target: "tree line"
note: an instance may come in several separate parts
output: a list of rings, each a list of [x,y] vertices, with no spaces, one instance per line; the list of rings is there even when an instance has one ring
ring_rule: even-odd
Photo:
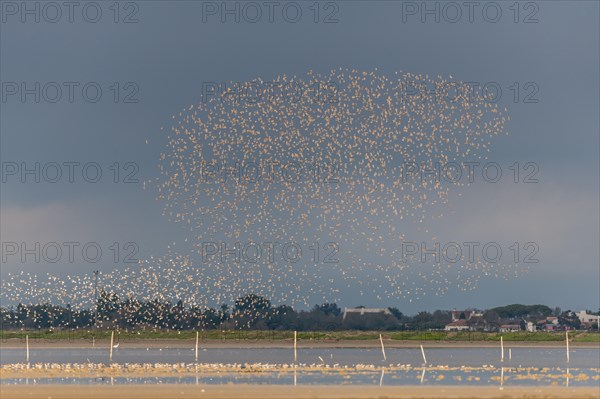
[[[224,304],[217,308],[185,305],[181,300],[173,304],[156,300],[144,302],[129,298],[122,301],[115,293],[101,291],[93,309],[71,309],[70,305],[62,306],[52,304],[20,305],[0,308],[0,321],[2,329],[88,329],[92,327],[106,328],[183,330],[206,329],[256,329],[314,331],[359,330],[417,330],[442,329],[453,320],[450,310],[425,311],[409,316],[394,307],[387,308],[386,312],[370,313],[365,316],[358,313],[348,313],[344,318],[342,309],[335,303],[324,303],[307,310],[298,311],[287,305],[273,306],[269,300],[259,295],[249,294],[237,299],[232,306]],[[523,323],[525,319],[535,321],[544,319],[550,315],[556,315],[562,322],[575,328],[579,328],[578,319],[569,311],[563,312],[558,308],[552,309],[544,305],[525,305],[516,304],[490,309],[468,319],[467,323],[475,329],[492,331],[508,320]],[[465,314],[461,313],[460,318],[465,318]]]

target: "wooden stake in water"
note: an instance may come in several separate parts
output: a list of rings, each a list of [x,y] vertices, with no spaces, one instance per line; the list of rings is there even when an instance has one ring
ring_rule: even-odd
[[[380,341],[382,353],[384,361],[387,360],[385,351],[384,344],[382,339],[382,335],[380,333]]]
[[[566,351],[567,363],[571,362],[570,361],[569,344],[568,329],[566,332]]]
[[[195,361],[197,364],[198,360],[198,348],[199,338],[199,334],[200,333],[196,332],[195,350]]]
[[[95,337],[94,336],[92,337],[93,341],[93,346],[95,349]]]
[[[423,364],[427,364],[427,361],[424,350],[423,345],[420,346],[423,359]]]
[[[297,360],[297,333],[298,332],[294,331],[294,362],[298,361]]]
[[[26,360],[28,365],[30,360],[29,349],[29,344],[28,335],[26,335]]]
[[[504,351],[503,338],[502,335],[500,340],[501,342],[501,360],[503,363],[504,359]]]
[[[112,362],[113,352],[114,333],[114,331],[113,330],[111,333],[110,347],[110,351],[109,358],[110,362]]]
[[[512,348],[509,348],[509,360],[512,360]]]

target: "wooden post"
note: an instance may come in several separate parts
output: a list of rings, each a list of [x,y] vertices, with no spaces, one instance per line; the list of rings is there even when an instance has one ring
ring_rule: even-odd
[[[28,335],[26,335],[26,361],[28,365],[30,360],[29,348],[29,344]]]
[[[198,360],[198,348],[199,338],[199,334],[200,333],[196,332],[195,350],[195,361],[197,364]]]
[[[504,362],[504,349],[503,340],[503,336],[501,336],[501,362]]]
[[[384,361],[387,360],[385,351],[384,344],[382,339],[382,335],[380,333],[380,340],[381,348],[383,356]]]
[[[112,362],[113,352],[114,333],[114,332],[115,331],[111,331],[110,349],[109,359],[111,363]]]
[[[294,362],[297,362],[297,331],[294,331]]]
[[[567,363],[571,362],[570,361],[569,344],[568,329],[566,332],[566,351]]]
[[[423,345],[420,346],[423,359],[423,364],[427,364],[427,361],[424,350]]]

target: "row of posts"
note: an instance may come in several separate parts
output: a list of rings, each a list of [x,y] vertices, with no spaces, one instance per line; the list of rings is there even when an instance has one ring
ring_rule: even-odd
[[[113,358],[113,349],[115,348],[114,341],[114,330],[111,334],[109,350],[109,360],[112,364]],[[297,363],[297,331],[294,331],[293,351],[294,359],[294,363]],[[198,363],[199,349],[199,333],[197,330],[195,341],[195,362]],[[29,366],[30,360],[29,336],[27,334],[25,338],[26,346],[26,362]],[[568,364],[570,361],[570,354],[568,330],[565,337],[566,349],[566,358]],[[383,360],[386,361],[387,359],[382,335],[380,333],[379,337]],[[501,362],[504,362],[505,354],[503,336],[500,337]],[[420,347],[424,365],[427,364],[426,356],[423,345],[420,345]],[[509,348],[509,360],[512,360],[512,349]],[[95,346],[95,339],[92,344]]]

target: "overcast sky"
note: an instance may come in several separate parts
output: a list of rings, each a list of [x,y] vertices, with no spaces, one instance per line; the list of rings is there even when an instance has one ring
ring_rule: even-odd
[[[184,241],[188,233],[164,218],[155,192],[143,189],[142,182],[158,176],[159,155],[165,144],[160,128],[172,126],[172,115],[201,101],[203,82],[269,80],[278,75],[305,75],[309,69],[324,74],[341,67],[392,75],[397,71],[453,77],[459,81],[497,83],[503,93],[498,105],[510,114],[509,134],[495,139],[487,157],[503,166],[505,174],[512,163],[536,163],[538,184],[515,184],[505,180],[497,184],[473,184],[451,199],[444,217],[427,227],[444,241],[486,240],[505,243],[533,241],[539,245],[539,263],[529,265],[529,272],[517,278],[499,279],[483,276],[477,289],[466,292],[451,286],[445,296],[425,296],[411,302],[366,291],[361,298],[347,288],[340,293],[342,306],[396,306],[404,312],[469,306],[483,308],[512,303],[540,303],[579,310],[600,308],[599,123],[599,3],[595,1],[550,1],[522,2],[517,15],[510,2],[498,1],[484,9],[485,1],[472,10],[473,21],[469,22],[469,9],[463,5],[456,23],[451,23],[457,10],[438,4],[440,22],[432,15],[420,13],[421,2],[381,1],[351,1],[321,2],[317,24],[313,2],[295,2],[282,13],[284,1],[274,8],[273,22],[269,22],[268,8],[262,5],[262,17],[254,24],[255,10],[242,8],[239,23],[230,15],[221,23],[220,7],[236,7],[232,2],[154,1],[121,2],[117,16],[111,2],[99,1],[83,10],[86,1],[72,10],[73,23],[69,21],[69,9],[40,8],[39,22],[21,9],[22,2],[3,2],[0,45],[2,93],[0,122],[3,175],[1,190],[1,242],[99,242],[106,250],[113,242],[138,244],[140,260],[164,255],[170,243]],[[105,257],[100,263],[60,261],[56,263],[23,261],[18,256],[2,256],[1,277],[24,270],[37,273],[84,274],[96,269],[107,271],[124,266]],[[77,161],[73,184],[64,175],[59,183],[21,181],[20,170],[13,176],[10,168]],[[81,165],[97,161],[104,175],[97,184],[81,179]],[[87,94],[92,98],[98,85],[103,91],[96,103],[84,99],[81,89],[92,81]],[[31,89],[40,82],[40,103],[36,103],[34,93],[22,96],[23,82]],[[52,104],[55,93],[51,81],[63,85],[62,97]],[[124,176],[131,171],[140,183],[123,183]],[[72,103],[64,82],[75,82]],[[115,162],[120,170],[119,183],[112,182]],[[303,11],[298,23],[292,23],[297,8]],[[519,101],[515,103],[515,81],[519,83]],[[102,13],[97,23],[91,23],[99,9]],[[497,10],[502,10],[498,22],[493,23]],[[426,3],[434,10],[437,2]],[[34,10],[35,2],[25,3]]]

